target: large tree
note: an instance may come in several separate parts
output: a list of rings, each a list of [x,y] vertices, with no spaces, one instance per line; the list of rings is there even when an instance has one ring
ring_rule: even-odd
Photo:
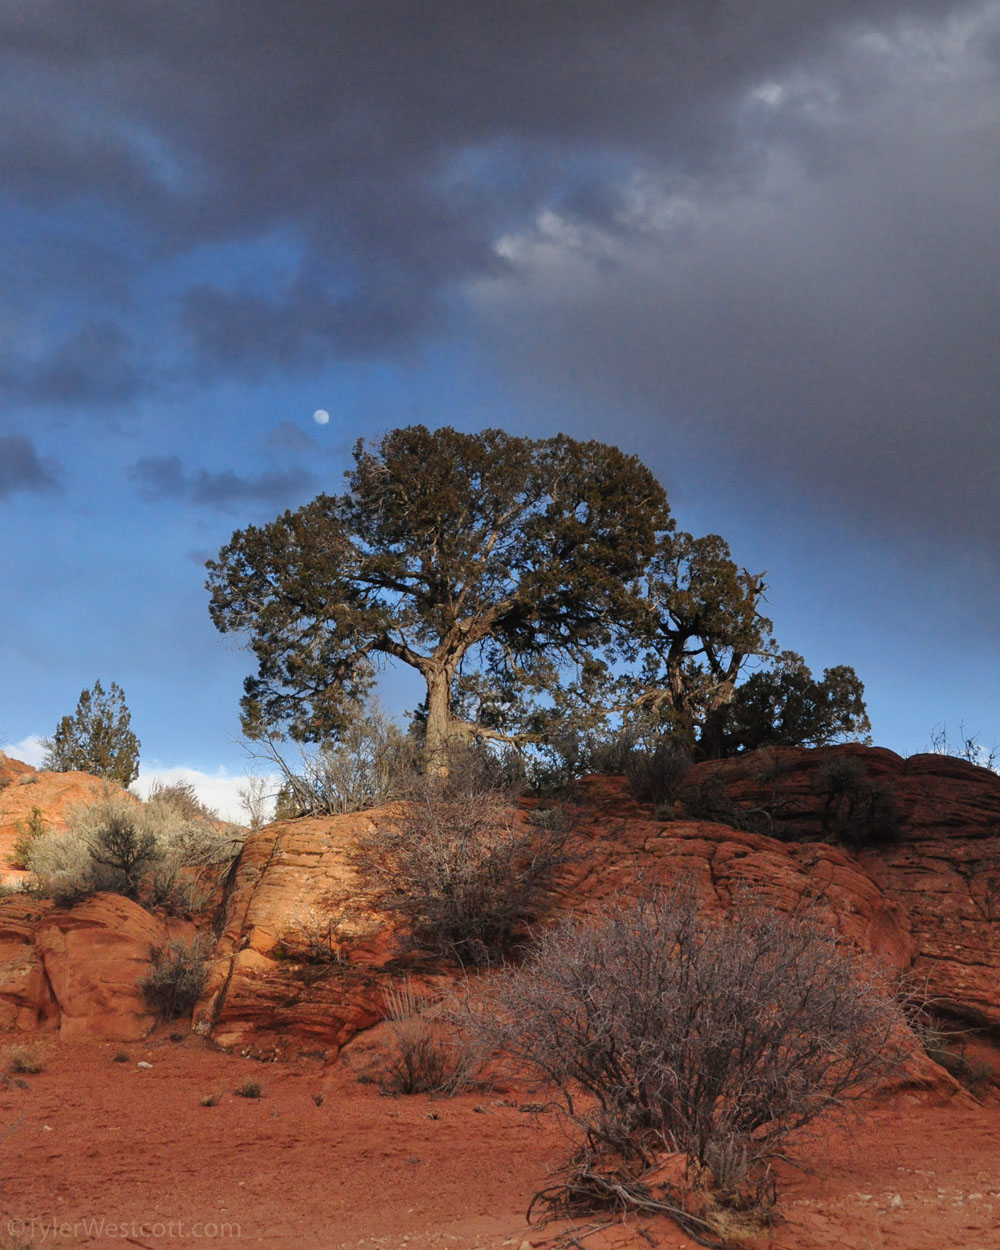
[[[52,738],[43,741],[47,751],[41,767],[53,771],[82,771],[114,781],[126,788],[138,776],[140,742],[131,728],[131,718],[122,689],[114,681],[106,694],[98,680],[91,689],[82,690],[74,713],[61,719]]]
[[[560,436],[532,441],[492,429],[474,434],[415,426],[391,431],[374,445],[357,444],[345,494],[323,495],[266,525],[237,531],[215,561],[208,562],[212,620],[221,631],[245,634],[258,663],[257,675],[245,679],[243,726],[250,735],[283,725],[299,741],[322,741],[337,736],[349,711],[366,692],[381,661],[394,660],[418,670],[426,685],[426,757],[431,770],[443,768],[450,745],[473,737],[510,737],[504,716],[515,702],[556,691],[568,667],[585,680],[603,667],[602,653],[613,641],[616,625],[634,615],[636,592],[662,537],[673,529],[664,490],[642,463],[612,446]]]

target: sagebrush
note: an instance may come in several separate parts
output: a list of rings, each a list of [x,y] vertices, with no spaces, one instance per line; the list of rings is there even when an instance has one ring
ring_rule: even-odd
[[[115,892],[151,905],[168,904],[179,910],[196,904],[201,896],[211,890],[242,846],[243,832],[232,826],[221,826],[197,800],[190,786],[155,787],[144,804],[124,792],[109,789],[94,802],[73,808],[68,817],[69,830],[64,833],[47,831],[32,839],[26,855],[28,866],[38,879],[41,890],[66,906],[101,890]]]

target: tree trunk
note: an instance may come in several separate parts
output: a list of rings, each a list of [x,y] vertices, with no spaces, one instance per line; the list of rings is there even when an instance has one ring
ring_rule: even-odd
[[[447,776],[449,751],[458,724],[451,711],[451,681],[446,671],[428,671],[424,674],[427,684],[427,716],[425,732],[425,771],[430,775]]]

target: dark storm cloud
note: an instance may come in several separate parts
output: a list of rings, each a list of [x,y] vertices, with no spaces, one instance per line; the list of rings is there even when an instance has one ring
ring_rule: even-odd
[[[640,419],[663,460],[674,445],[802,494],[827,494],[855,516],[996,536],[993,483],[998,447],[1000,117],[998,0],[764,0],[673,0],[487,5],[391,0],[375,5],[232,3],[37,0],[0,9],[7,106],[0,114],[0,170],[19,233],[78,238],[87,263],[67,264],[66,292],[76,329],[42,327],[0,367],[0,383],[14,399],[127,401],[157,377],[150,339],[172,351],[172,376],[249,378],[402,352],[454,319],[502,362],[505,384],[528,378],[562,398],[573,391],[615,415],[615,438]],[[145,488],[207,504],[280,493],[280,483],[228,474],[194,476],[158,461],[143,469]],[[15,271],[6,321],[19,326],[32,311],[31,273]],[[165,324],[121,316],[129,297],[159,306]]]
[[[24,435],[0,436],[0,500],[5,498],[17,491],[43,492],[58,489],[58,481],[54,469],[40,458],[32,441]]]
[[[314,476],[302,468],[268,471],[255,476],[244,476],[231,471],[212,472],[202,469],[192,473],[187,472],[178,456],[140,458],[133,468],[130,475],[148,499],[171,500],[228,511],[242,504],[258,504],[276,507],[288,506],[300,500],[314,489]]]
[[[8,106],[0,116],[0,148],[5,191],[30,209],[52,214],[80,204],[91,230],[113,239],[125,232],[151,265],[208,244],[256,240],[275,230],[290,232],[298,252],[294,270],[273,291],[257,291],[253,274],[204,277],[179,302],[184,328],[197,341],[202,367],[255,375],[269,362],[284,368],[312,367],[331,354],[355,356],[391,350],[438,323],[454,284],[496,270],[495,237],[546,205],[590,221],[614,217],[622,167],[645,166],[703,178],[753,178],[759,157],[743,130],[738,105],[748,87],[793,67],[809,68],[837,50],[844,31],[889,29],[962,7],[937,0],[853,0],[768,3],[632,0],[619,3],[467,5],[416,0],[360,5],[181,0],[168,6],[135,5],[131,0],[36,0],[0,11],[0,44],[6,52]]]
[[[0,352],[0,389],[16,400],[45,405],[63,406],[84,404],[117,405],[134,397],[139,389],[139,379],[133,360],[130,339],[116,324],[102,320],[85,322],[66,337],[51,344],[47,351],[35,359],[13,352]]]
[[[995,60],[998,7],[986,4],[965,20],[933,31],[904,31],[892,40],[858,39],[803,73],[779,74],[744,110],[761,167],[751,180],[649,177],[634,184],[624,229],[578,230],[572,221],[555,214],[506,239],[511,275],[477,285],[481,335],[494,344],[504,374],[529,379],[544,401],[569,395],[613,417],[616,431],[630,413],[634,439],[652,447],[669,483],[679,458],[751,497],[771,496],[795,511],[803,497],[817,500],[843,523],[879,537],[916,534],[915,545],[996,551],[1000,536],[995,483],[1000,461],[1000,300],[1000,126],[1000,81]]]

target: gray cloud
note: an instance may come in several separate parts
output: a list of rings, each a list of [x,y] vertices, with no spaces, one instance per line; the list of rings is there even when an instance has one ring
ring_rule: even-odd
[[[313,491],[315,479],[308,471],[298,467],[285,470],[271,470],[255,476],[242,476],[230,470],[215,472],[202,469],[190,474],[184,467],[178,456],[145,456],[133,466],[130,476],[147,498],[154,500],[177,500],[205,507],[229,511],[246,504],[259,504],[274,507],[289,506]]]
[[[8,350],[0,353],[0,390],[10,398],[23,402],[60,407],[85,404],[116,405],[132,400],[139,391],[139,377],[133,358],[131,341],[118,325],[105,320],[86,321],[69,335],[52,343],[43,352]]]
[[[0,436],[0,500],[18,491],[46,492],[58,489],[59,484],[55,469],[40,458],[32,441],[24,435]]]
[[[284,420],[277,423],[268,435],[267,441],[271,446],[283,451],[312,453],[318,449],[318,444],[313,437],[291,421]]]
[[[579,231],[563,218],[543,219],[507,240],[512,274],[476,285],[481,334],[492,343],[501,372],[521,379],[545,402],[570,396],[593,412],[626,413],[673,474],[679,458],[753,496],[820,499],[856,529],[914,533],[995,551],[1000,535],[994,480],[1000,458],[999,254],[995,205],[1000,202],[1000,82],[994,61],[997,6],[984,6],[979,15],[929,37],[858,41],[804,75],[789,73],[748,107],[747,126],[755,138],[759,173],[743,183],[700,178],[638,180],[617,229]]]
[[[300,0],[279,6],[264,0],[206,6],[191,0],[153,8],[121,0],[39,0],[0,12],[0,40],[8,58],[7,106],[0,116],[0,163],[6,191],[31,211],[59,214],[74,203],[86,207],[79,229],[129,241],[131,263],[147,270],[202,247],[281,236],[294,254],[274,289],[260,290],[256,272],[210,274],[190,286],[177,310],[204,369],[256,377],[267,368],[313,368],[333,354],[354,357],[389,351],[441,324],[457,283],[496,272],[495,238],[548,206],[598,224],[616,217],[623,172],[640,168],[731,184],[760,177],[759,133],[742,108],[748,89],[795,69],[807,76],[838,54],[850,32],[888,33],[968,8],[961,0],[803,0],[747,6],[738,0],[623,1],[584,0],[571,8],[518,1],[500,6],[397,0],[369,6],[317,5]],[[822,143],[811,135],[812,157],[822,162]]]

